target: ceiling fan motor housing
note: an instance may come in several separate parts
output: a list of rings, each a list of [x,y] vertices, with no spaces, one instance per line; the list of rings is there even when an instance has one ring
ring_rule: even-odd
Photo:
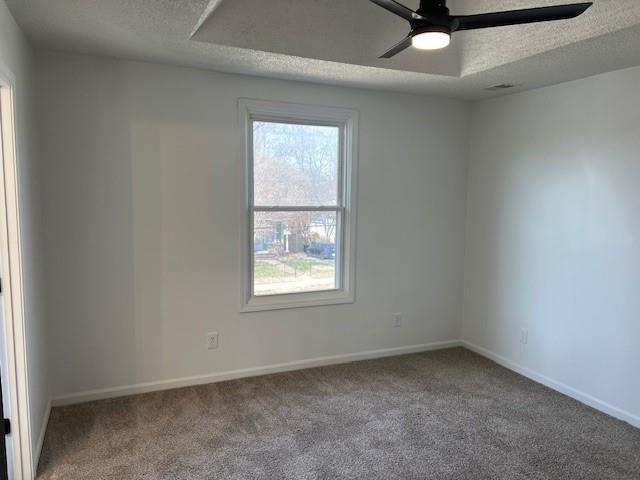
[[[429,32],[441,32],[450,34],[452,30],[450,18],[450,11],[446,4],[446,0],[421,0],[420,7],[416,12],[418,16],[424,18],[417,18],[410,22],[412,29],[412,36],[422,33]]]
[[[421,26],[419,26],[412,29],[409,36],[413,37],[424,33],[435,32],[445,33],[450,35],[452,33],[451,29],[447,26],[443,25],[437,25],[430,24]]]
[[[445,16],[449,15],[449,10],[446,4],[446,0],[421,0],[419,9],[415,12],[425,17],[433,15],[441,15]]]

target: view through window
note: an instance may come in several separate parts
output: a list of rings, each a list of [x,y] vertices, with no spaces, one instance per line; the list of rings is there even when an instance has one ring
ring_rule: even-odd
[[[254,120],[251,125],[253,145],[252,199],[251,206],[253,247],[252,264],[252,291],[254,296],[262,296],[333,290],[340,288],[341,244],[340,240],[344,210],[341,183],[342,160],[341,144],[342,128],[338,126]]]

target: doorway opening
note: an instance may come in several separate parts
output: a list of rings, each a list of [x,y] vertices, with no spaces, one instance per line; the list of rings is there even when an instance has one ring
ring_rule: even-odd
[[[0,479],[4,476],[9,479],[30,479],[34,477],[28,390],[26,330],[25,329],[19,211],[15,109],[15,77],[0,66],[0,334],[0,364],[1,396],[3,414],[0,418],[0,435],[5,442],[0,441]]]

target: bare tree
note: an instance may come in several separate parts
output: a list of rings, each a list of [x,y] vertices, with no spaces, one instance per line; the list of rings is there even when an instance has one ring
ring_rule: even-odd
[[[254,122],[254,199],[256,205],[299,206],[335,205],[337,200],[338,182],[339,135],[337,127],[309,126],[263,122]],[[319,223],[324,227],[325,241],[330,242],[335,235],[336,221],[335,216],[326,214],[316,215],[312,212],[280,212],[274,215],[269,214],[261,215],[260,221],[256,223],[256,228],[267,228],[275,222],[286,222],[289,228],[304,237],[307,243],[317,240],[309,229],[312,222]]]

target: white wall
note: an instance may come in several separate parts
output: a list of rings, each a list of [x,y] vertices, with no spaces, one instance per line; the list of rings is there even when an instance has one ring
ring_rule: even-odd
[[[472,126],[469,171],[463,339],[546,378],[547,382],[640,426],[640,174],[640,67],[475,104],[472,109]],[[521,328],[529,328],[529,341],[525,346],[519,342]]]
[[[0,65],[15,77],[16,85],[16,96],[15,100],[16,118],[19,188],[19,199],[21,211],[21,224],[24,292],[29,380],[29,395],[31,415],[31,440],[35,452],[47,409],[49,394],[49,387],[47,369],[48,363],[44,300],[43,251],[41,219],[40,177],[38,164],[36,162],[33,105],[32,64],[32,51],[12,17],[4,2],[0,0]]]
[[[459,101],[365,91],[213,73],[181,68],[43,52],[38,54],[39,125],[46,172],[45,200],[48,298],[54,396],[62,396],[85,391],[341,354],[458,339],[460,331],[468,117],[468,106]],[[360,111],[360,138],[356,304],[247,314],[239,314],[240,155],[237,98],[244,97],[353,108]],[[212,352],[205,349],[205,332],[220,332],[220,349]],[[391,312],[404,313],[404,327],[394,330]]]

